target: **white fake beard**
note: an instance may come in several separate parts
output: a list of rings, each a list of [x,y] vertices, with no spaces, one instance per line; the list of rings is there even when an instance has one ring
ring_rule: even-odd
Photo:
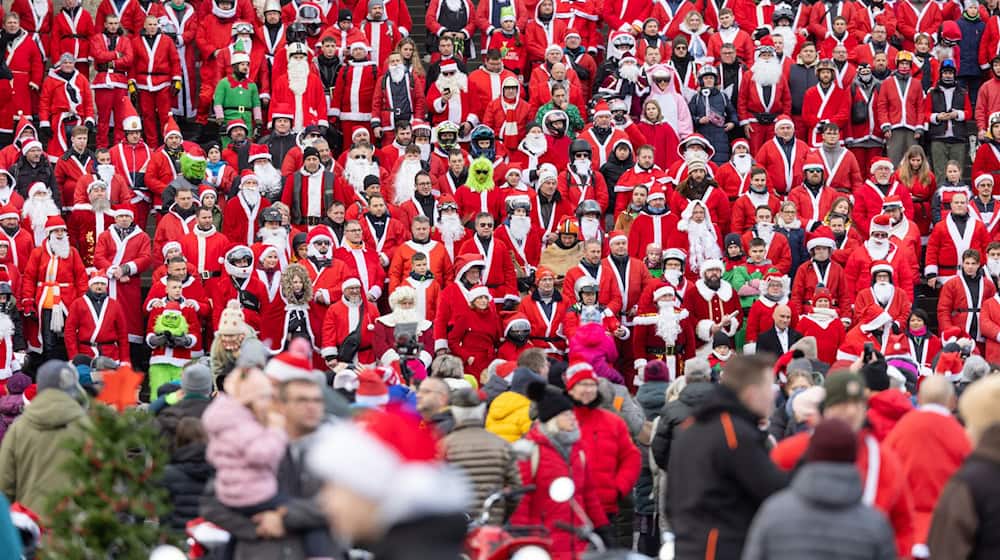
[[[414,160],[404,160],[400,165],[395,176],[394,185],[395,192],[394,203],[398,205],[410,200],[415,196],[415,176],[421,171],[422,167],[420,161]]]
[[[465,235],[466,231],[457,214],[451,215],[441,216],[438,222],[438,226],[443,241],[451,243],[460,239]]]
[[[667,346],[673,346],[681,332],[680,321],[687,313],[677,313],[677,300],[670,302],[658,302],[658,312],[656,320],[656,332],[657,336],[664,340]]]
[[[22,211],[22,216],[30,220],[35,236],[35,240],[42,240],[46,238],[45,229],[45,224],[49,216],[59,215],[59,210],[51,198],[41,199],[33,198],[29,198],[24,204]]]
[[[392,310],[388,317],[392,322],[392,324],[396,325],[410,323],[419,323],[421,319],[420,315],[415,308],[404,309],[402,308],[397,308]]]
[[[798,38],[792,28],[787,26],[778,26],[773,28],[772,33],[777,34],[783,37],[783,42],[782,51],[785,56],[793,56],[797,43]]]
[[[591,168],[591,163],[589,159],[585,160],[573,160],[573,166],[575,173],[582,176],[590,174]]]
[[[735,154],[732,159],[733,166],[739,174],[744,175],[749,172],[753,164],[753,160],[749,153],[744,154]]]
[[[888,240],[876,240],[871,238],[865,242],[865,246],[872,260],[882,260],[887,256],[889,249],[889,244]]]
[[[988,271],[991,276],[996,276],[1000,275],[1000,260],[996,259],[988,259],[986,265]]]
[[[446,6],[448,10],[454,12],[458,12],[462,7],[462,0],[446,0]]]
[[[596,239],[600,228],[600,219],[589,217],[585,217],[580,220],[580,230],[585,240]]]
[[[512,238],[520,244],[524,242],[531,226],[531,219],[526,216],[511,216],[508,230]]]
[[[363,191],[364,185],[364,179],[369,175],[374,175],[378,176],[378,171],[373,163],[363,160],[348,159],[344,167],[344,177],[355,189],[359,193]]]
[[[437,78],[436,83],[438,90],[443,92],[445,89],[449,89],[454,92],[457,91],[466,92],[468,87],[468,79],[466,75],[460,72],[459,72],[450,77],[442,75]]]
[[[402,81],[405,75],[405,67],[401,64],[390,66],[389,71],[390,77],[392,81],[397,83]]]
[[[281,192],[283,184],[280,172],[269,162],[265,160],[265,163],[255,165],[253,169],[254,173],[259,179],[260,189],[261,194],[268,197],[274,196]]]
[[[547,142],[543,133],[531,133],[526,135],[522,142],[522,145],[525,150],[536,157],[544,153],[547,149]]]
[[[240,194],[250,207],[256,207],[261,201],[261,195],[258,189],[242,188]]]
[[[879,304],[885,306],[890,302],[894,294],[894,288],[891,284],[883,282],[876,282],[872,289],[876,300]]]
[[[757,231],[757,236],[765,241],[769,247],[774,235],[774,225],[767,223],[760,223],[756,225]]]
[[[430,156],[432,147],[430,143],[415,143],[420,150],[420,154],[421,160],[425,162],[429,161]]]
[[[91,203],[92,208],[95,213],[102,213],[110,209],[110,201],[106,198],[101,198]]]
[[[48,244],[53,254],[60,258],[69,258],[70,248],[69,238],[68,235],[61,239],[51,236],[48,240]]]
[[[768,60],[761,59],[755,62],[752,68],[753,76],[754,80],[761,86],[775,86],[781,78],[782,74],[782,64],[774,57]]]
[[[272,229],[263,228],[259,232],[259,236],[262,244],[274,246],[279,249],[279,253],[287,252],[288,233],[284,228]]]
[[[690,248],[689,255],[689,266],[692,271],[698,272],[701,264],[707,260],[717,259],[721,258],[721,252],[718,246],[714,229],[705,222],[699,223],[691,221],[688,226],[688,239]]]
[[[288,73],[289,89],[296,95],[302,95],[305,91],[308,85],[309,69],[309,64],[307,60],[300,60],[294,59],[288,61]]]
[[[681,270],[676,270],[672,269],[670,270],[664,270],[663,276],[671,285],[677,286],[681,280],[682,272]]]
[[[641,72],[641,68],[635,64],[624,64],[619,69],[619,74],[622,79],[632,83],[636,82]]]
[[[115,167],[111,164],[101,164],[96,166],[96,171],[99,178],[107,184],[110,185],[113,178],[115,174]]]

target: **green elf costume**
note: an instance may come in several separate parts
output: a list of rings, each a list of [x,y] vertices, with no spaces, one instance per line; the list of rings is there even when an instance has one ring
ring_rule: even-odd
[[[244,51],[236,51],[232,56],[233,73],[219,81],[216,88],[213,101],[215,118],[221,122],[229,123],[234,120],[241,120],[246,124],[248,131],[254,130],[255,122],[259,124],[262,120],[261,102],[257,86],[248,76],[250,61],[249,57]],[[224,135],[221,139],[223,149],[229,144],[230,139]]]

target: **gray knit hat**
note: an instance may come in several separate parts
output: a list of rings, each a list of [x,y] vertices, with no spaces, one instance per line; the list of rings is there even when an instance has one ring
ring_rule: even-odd
[[[183,370],[181,381],[181,388],[185,394],[195,394],[209,396],[212,394],[214,386],[213,376],[211,370],[206,366],[200,363],[196,363],[188,366]]]

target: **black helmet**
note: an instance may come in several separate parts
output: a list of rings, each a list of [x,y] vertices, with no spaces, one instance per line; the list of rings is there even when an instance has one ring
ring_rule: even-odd
[[[304,23],[296,22],[288,26],[286,33],[286,40],[288,44],[297,43],[305,43],[307,36],[307,29]]]
[[[588,157],[592,157],[592,152],[591,145],[585,140],[579,139],[575,139],[572,143],[569,150],[569,156],[571,160],[575,159],[576,154],[582,152],[586,153]]]
[[[597,201],[588,198],[580,203],[576,210],[577,217],[581,217],[588,214],[596,214],[601,215],[602,213],[600,206]]]
[[[261,223],[264,224],[269,222],[273,222],[282,223],[282,215],[280,211],[276,208],[272,207],[268,207],[261,212]]]

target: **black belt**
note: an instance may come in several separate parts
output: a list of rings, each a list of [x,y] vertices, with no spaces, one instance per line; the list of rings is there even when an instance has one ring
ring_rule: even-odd
[[[78,341],[78,344],[92,347],[96,347],[108,345],[109,346],[116,345],[118,341],[106,342],[100,342],[82,341]]]
[[[210,278],[221,277],[221,271],[215,271],[213,272],[205,271],[198,274],[202,278],[200,279],[206,280]]]
[[[237,106],[233,107],[231,106],[229,107],[223,107],[223,110],[235,111],[239,113],[244,113],[248,109],[244,106]]]
[[[957,308],[952,310],[953,312],[958,313],[979,313],[981,310],[981,308]]]
[[[306,217],[305,220],[306,225],[312,226],[319,225],[321,220],[321,218],[317,217]]]
[[[661,347],[650,347],[646,346],[646,351],[648,354],[660,356],[674,356],[676,353],[676,346],[672,346],[667,348]]]
[[[531,336],[530,339],[533,340],[548,342],[553,343],[562,342],[566,340],[561,337],[555,337],[535,336]]]

